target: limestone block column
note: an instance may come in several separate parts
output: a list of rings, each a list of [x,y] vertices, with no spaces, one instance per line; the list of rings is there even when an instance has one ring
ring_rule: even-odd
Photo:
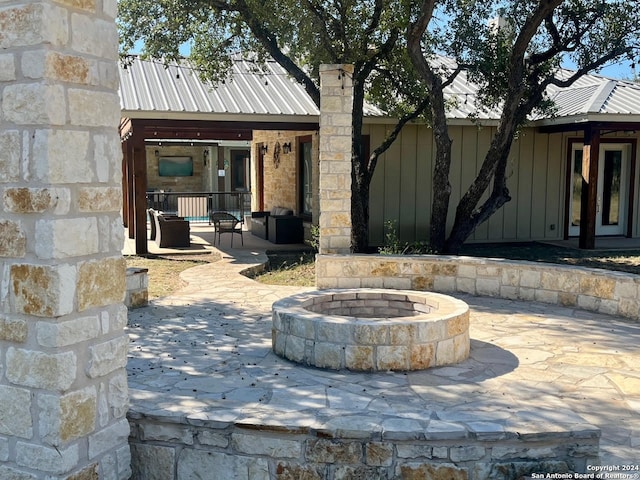
[[[120,252],[124,242],[121,215],[121,149],[117,130],[120,114],[118,97],[116,0],[5,1],[0,8],[0,213],[0,479],[101,479],[118,480],[130,477],[127,375],[125,371],[128,341],[124,331],[128,314],[123,304],[125,289],[125,264]]]
[[[351,253],[351,159],[353,86],[352,81],[353,65],[320,65],[321,100],[320,111],[319,162],[320,168],[319,191],[320,214],[319,219],[320,243],[319,254],[340,253]]]

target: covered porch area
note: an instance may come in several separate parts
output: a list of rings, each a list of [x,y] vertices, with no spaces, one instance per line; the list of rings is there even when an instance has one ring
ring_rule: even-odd
[[[253,142],[254,131],[266,132],[271,131],[281,132],[317,129],[317,124],[302,125],[298,123],[278,122],[235,122],[123,118],[120,128],[123,154],[122,169],[123,195],[123,221],[129,243],[133,243],[135,255],[150,253],[151,243],[147,243],[147,208],[162,210],[187,218],[191,224],[208,224],[212,211],[229,211],[242,221],[246,229],[250,228],[244,217],[251,214],[251,208],[260,209],[264,206],[263,195],[266,171],[269,176],[269,169],[264,167],[267,150]],[[166,190],[150,185],[149,171],[162,179],[162,163],[163,159],[183,162],[170,168],[181,169],[187,161],[188,174],[175,170],[164,176],[174,183]]]

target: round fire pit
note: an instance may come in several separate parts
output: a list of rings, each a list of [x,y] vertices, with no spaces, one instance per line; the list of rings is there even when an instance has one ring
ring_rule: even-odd
[[[272,343],[274,352],[279,356],[301,364],[330,369],[347,369],[357,371],[394,371],[417,370],[457,363],[469,356],[469,309],[465,302],[446,295],[429,292],[371,289],[329,290],[309,292],[292,296],[275,302],[272,308],[273,316]]]

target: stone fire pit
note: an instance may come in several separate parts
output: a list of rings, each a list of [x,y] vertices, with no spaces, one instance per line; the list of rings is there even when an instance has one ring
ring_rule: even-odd
[[[361,371],[396,371],[417,370],[457,363],[469,356],[469,309],[465,302],[446,295],[428,292],[374,289],[355,289],[351,290],[324,290],[295,295],[275,302],[272,307],[273,317],[272,341],[274,353],[282,357],[301,364],[322,368]]]

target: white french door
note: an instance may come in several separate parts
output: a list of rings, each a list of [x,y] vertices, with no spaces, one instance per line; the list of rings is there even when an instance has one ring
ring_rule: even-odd
[[[596,215],[596,236],[613,235],[623,235],[626,231],[626,222],[629,197],[629,160],[631,148],[630,144],[616,143],[601,143],[599,154]],[[569,236],[578,236],[580,232],[580,223],[581,205],[583,144],[574,143],[572,148],[571,165],[572,178],[571,179]]]

